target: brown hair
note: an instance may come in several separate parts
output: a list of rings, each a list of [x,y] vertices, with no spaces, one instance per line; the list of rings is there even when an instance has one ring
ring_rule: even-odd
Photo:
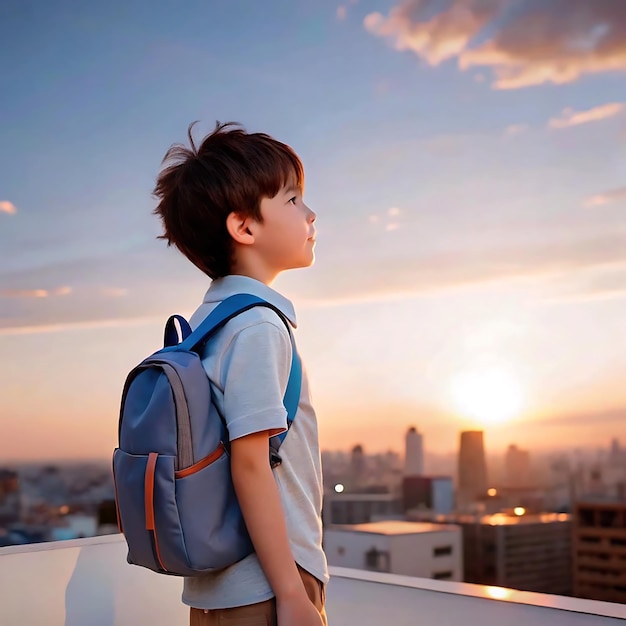
[[[282,187],[294,182],[302,189],[304,182],[304,171],[301,161],[290,147],[263,133],[248,133],[235,122],[221,123],[217,122],[214,131],[205,137],[197,149],[192,136],[193,122],[188,129],[190,148],[180,144],[170,147],[162,162],[164,166],[158,176],[154,194],[160,202],[153,212],[161,218],[165,233],[159,237],[176,246],[187,258],[212,279],[227,275],[230,271],[232,260],[232,241],[226,226],[226,218],[232,212],[261,221],[260,204],[262,197],[273,198]]]

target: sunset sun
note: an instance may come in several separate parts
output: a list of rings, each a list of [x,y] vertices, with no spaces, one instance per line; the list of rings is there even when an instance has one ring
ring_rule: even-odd
[[[520,412],[522,405],[522,390],[516,378],[504,371],[493,369],[495,370],[474,371],[461,374],[452,381],[451,388],[451,394],[455,409],[467,417],[473,418],[483,424],[493,424],[505,422],[513,418]]]

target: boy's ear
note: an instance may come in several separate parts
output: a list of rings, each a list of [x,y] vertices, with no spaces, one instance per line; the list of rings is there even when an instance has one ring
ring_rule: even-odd
[[[232,211],[227,217],[226,223],[227,229],[230,235],[235,242],[244,245],[249,245],[254,243],[254,236],[250,227],[251,226],[252,218],[243,216]]]

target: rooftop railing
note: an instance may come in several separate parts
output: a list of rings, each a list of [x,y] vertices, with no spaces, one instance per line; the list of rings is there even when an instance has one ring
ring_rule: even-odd
[[[180,601],[181,579],[160,575],[126,564],[126,547],[122,535],[112,535],[85,539],[0,548],[0,625],[5,626],[171,626],[188,624],[188,610]],[[626,606],[617,604],[483,586],[423,579],[342,568],[331,568],[331,580],[327,592],[329,626],[378,626],[383,623],[398,626],[592,626],[625,624]]]

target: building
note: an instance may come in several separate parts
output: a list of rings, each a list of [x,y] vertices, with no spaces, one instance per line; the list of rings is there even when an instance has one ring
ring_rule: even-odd
[[[349,476],[349,486],[353,489],[358,489],[364,484],[366,476],[366,460],[364,450],[362,446],[359,444],[354,446],[351,452]]]
[[[617,500],[594,501],[590,500],[576,503],[574,510],[574,595],[584,598],[622,603],[626,603],[626,503],[622,498],[621,502]]]
[[[4,527],[12,525],[20,521],[21,515],[21,507],[20,488],[18,475],[15,471],[4,469],[0,469],[0,527]]]
[[[400,521],[384,521],[376,523],[329,527],[324,532],[324,546],[330,565],[441,580],[462,581],[463,566],[461,530],[458,526]]]
[[[405,439],[405,457],[404,476],[422,476],[424,473],[424,461],[423,436],[419,433],[415,427],[411,427],[407,432]]]
[[[458,479],[457,506],[460,510],[471,508],[474,503],[484,499],[488,490],[487,469],[483,435],[483,431],[463,431],[460,436],[460,444],[458,462]]]
[[[509,446],[505,455],[505,486],[509,488],[528,488],[531,484],[530,455],[528,451],[517,447],[515,444]]]
[[[425,512],[413,511],[406,516],[411,520],[457,525],[462,528],[463,542],[464,582],[553,594],[572,595],[572,523],[569,515],[562,513],[527,514],[522,506],[514,510],[490,515],[455,514],[444,516]]]
[[[360,493],[342,492],[340,493],[326,493],[324,497],[323,516],[323,525],[342,524],[360,524],[393,518],[397,519],[402,516],[402,504],[400,498],[396,495],[388,493]]]
[[[454,509],[454,489],[451,477],[441,476],[404,476],[402,484],[402,508],[404,512],[414,509],[426,509],[438,514],[442,514],[446,515],[452,513]]]
[[[464,581],[469,582],[551,594],[572,595],[572,562],[571,521],[569,515],[552,513],[521,515],[500,513],[475,519],[456,520],[463,527],[464,547]],[[516,510],[522,514],[522,508]]]

